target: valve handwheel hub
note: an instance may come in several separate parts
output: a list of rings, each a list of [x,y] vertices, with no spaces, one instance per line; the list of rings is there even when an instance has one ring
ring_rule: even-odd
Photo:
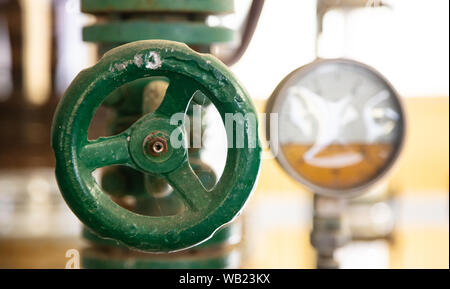
[[[84,224],[100,236],[116,240],[131,248],[152,252],[170,252],[189,248],[210,238],[214,232],[234,219],[242,209],[253,189],[259,172],[261,148],[259,144],[253,148],[247,134],[244,148],[229,147],[225,169],[218,183],[211,189],[206,189],[189,164],[186,146],[181,144],[187,143],[183,123],[172,124],[171,117],[177,113],[184,113],[197,90],[206,95],[216,107],[224,120],[226,113],[256,114],[247,93],[227,68],[213,56],[196,53],[185,45],[176,42],[151,40],[132,43],[111,50],[94,66],[80,73],[69,87],[57,108],[52,129],[52,144],[56,158],[56,175],[59,187],[68,205]],[[165,178],[184,202],[186,209],[178,215],[156,217],[139,215],[117,205],[99,186],[91,174],[95,169],[113,165],[124,165],[148,174],[154,174]],[[145,115],[130,127],[120,134],[95,140],[88,140],[88,128],[96,110],[107,97],[116,89],[127,83],[147,77],[164,77],[168,79],[169,85],[162,103],[156,111]],[[257,139],[257,123],[248,121],[246,131],[255,131]]]
[[[144,144],[144,151],[146,151],[151,155],[154,157],[158,157],[162,155],[163,153],[167,153],[168,150],[167,145],[167,139],[163,137],[155,136],[159,133],[154,132],[151,136],[148,136]]]

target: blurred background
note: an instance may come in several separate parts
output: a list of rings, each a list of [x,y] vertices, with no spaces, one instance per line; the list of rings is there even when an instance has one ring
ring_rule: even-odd
[[[371,6],[365,1],[267,0],[253,38],[244,56],[231,69],[248,90],[260,112],[264,112],[266,102],[279,82],[293,70],[310,62],[318,57],[329,58],[346,57],[366,63],[381,72],[400,93],[407,114],[408,130],[404,151],[393,172],[364,196],[351,200],[346,212],[352,233],[352,242],[337,251],[336,255],[343,268],[449,268],[449,0],[372,1]],[[67,250],[85,247],[80,235],[82,226],[61,198],[54,176],[54,158],[50,146],[50,128],[55,107],[65,90],[78,72],[94,64],[97,59],[96,45],[82,41],[82,27],[96,21],[95,17],[81,13],[79,0],[0,0],[0,268],[65,268]],[[266,149],[258,185],[240,221],[244,226],[243,241],[239,248],[239,268],[315,268],[315,254],[309,240],[312,222],[313,194],[286,175]],[[235,1],[236,13],[222,16],[208,16],[208,25],[241,29],[252,0]],[[203,156],[218,171],[222,170],[226,154],[212,151]],[[103,131],[105,127],[100,118],[93,130]],[[219,45],[214,50],[219,55],[227,50]],[[215,142],[224,143],[223,136],[212,137]]]

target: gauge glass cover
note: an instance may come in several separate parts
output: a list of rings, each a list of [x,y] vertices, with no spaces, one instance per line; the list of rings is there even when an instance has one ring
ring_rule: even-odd
[[[387,80],[373,69],[363,64],[349,60],[339,59],[318,61],[299,69],[291,74],[281,83],[270,100],[268,109],[270,113],[278,113],[278,148],[276,152],[277,160],[289,174],[315,191],[334,194],[337,192],[342,194],[360,191],[380,178],[396,160],[404,139],[404,115],[397,93]]]

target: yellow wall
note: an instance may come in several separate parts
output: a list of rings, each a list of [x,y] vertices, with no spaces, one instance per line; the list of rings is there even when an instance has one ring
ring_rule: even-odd
[[[408,98],[403,101],[407,116],[408,130],[407,137],[402,155],[391,176],[391,181],[394,186],[407,194],[423,191],[448,191],[449,187],[449,97],[434,97],[432,98]],[[298,191],[301,186],[287,176],[273,159],[265,159],[263,163],[261,175],[259,182],[258,189],[260,195],[270,192],[283,192],[290,193],[293,191]],[[255,104],[262,113],[266,104],[260,101]]]
[[[425,191],[431,192],[448,191],[449,181],[449,97],[444,97],[440,98],[411,98],[404,101],[408,117],[408,135],[404,151],[396,172],[393,177],[393,183],[399,187],[399,191],[406,194],[419,193]]]
[[[409,98],[404,100],[405,109],[407,113],[408,131],[406,143],[401,157],[388,180],[399,201],[422,198],[436,200],[448,200],[449,180],[449,97],[436,97],[434,98]],[[309,242],[309,223],[302,226],[281,223],[273,226],[261,225],[260,230],[254,230],[256,237],[252,238],[252,250],[254,254],[245,260],[245,268],[273,268],[277,267],[298,268],[312,268],[314,264],[314,252]],[[404,228],[397,228],[390,254],[391,258],[390,266],[394,268],[449,268],[449,231],[448,224],[441,223],[434,226],[413,223]],[[278,200],[286,203],[287,211],[291,203],[311,202],[312,194],[308,192],[284,173],[275,160],[266,158],[263,163],[258,187],[249,205],[248,211],[257,210],[262,207],[266,208],[265,204]],[[264,112],[264,102],[256,102],[259,112]],[[258,226],[258,219],[250,222],[250,226]]]

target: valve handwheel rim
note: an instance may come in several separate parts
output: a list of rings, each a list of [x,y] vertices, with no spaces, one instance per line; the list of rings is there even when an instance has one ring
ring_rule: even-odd
[[[67,90],[56,110],[52,130],[52,144],[56,159],[56,177],[62,194],[71,209],[85,225],[104,238],[114,239],[131,248],[151,252],[171,252],[185,249],[206,241],[219,229],[233,220],[243,208],[255,186],[259,172],[261,160],[261,150],[257,134],[257,123],[248,122],[249,130],[254,129],[257,146],[251,148],[248,134],[243,148],[228,147],[226,165],[221,178],[214,188],[207,190],[193,171],[188,161],[186,146],[172,146],[170,136],[174,131],[186,138],[181,124],[172,125],[169,118],[175,113],[184,113],[196,91],[201,90],[214,104],[224,120],[225,113],[256,114],[247,93],[223,63],[212,56],[196,53],[185,45],[170,41],[150,40],[132,43],[111,50],[94,66],[80,73]],[[147,173],[157,174],[164,177],[179,192],[186,205],[186,210],[179,215],[156,217],[139,215],[117,205],[99,186],[91,173],[96,169],[113,165],[125,165]],[[95,112],[109,94],[126,83],[139,79],[155,76],[166,77],[170,83],[163,101],[155,112],[144,116],[128,129],[118,135],[92,140],[88,140],[88,129]],[[239,167],[239,174],[234,173]]]

